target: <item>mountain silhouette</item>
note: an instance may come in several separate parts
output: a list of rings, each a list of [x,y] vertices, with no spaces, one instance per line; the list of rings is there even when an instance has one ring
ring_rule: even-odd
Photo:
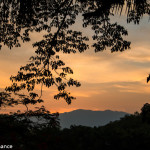
[[[96,111],[88,110],[78,109],[70,112],[60,113],[59,117],[60,121],[60,124],[62,128],[70,128],[71,125],[80,125],[93,127],[96,126],[102,126],[107,124],[112,121],[118,120],[122,117],[123,117],[129,113],[117,111],[106,110],[104,111]]]

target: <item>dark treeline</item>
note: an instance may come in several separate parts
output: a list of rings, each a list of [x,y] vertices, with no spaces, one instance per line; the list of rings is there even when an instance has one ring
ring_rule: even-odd
[[[111,122],[105,126],[90,128],[92,127],[80,126],[71,126],[70,129],[65,129],[61,130],[59,126],[55,126],[51,125],[55,122],[48,123],[50,124],[46,126],[40,125],[42,126],[31,126],[29,122],[25,121],[21,121],[15,120],[12,116],[2,115],[0,117],[0,134],[1,132],[0,140],[0,144],[13,144],[13,149],[18,150],[34,150],[32,149],[41,150],[59,150],[57,149],[66,150],[100,150],[98,149],[106,150],[110,150],[114,149],[119,150],[146,150],[150,145],[150,104],[146,103],[142,108],[140,113],[137,112],[132,115],[127,115],[118,121]]]

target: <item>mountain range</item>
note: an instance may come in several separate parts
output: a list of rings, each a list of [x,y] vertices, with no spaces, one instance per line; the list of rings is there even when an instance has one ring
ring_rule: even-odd
[[[59,117],[60,121],[61,128],[70,128],[71,125],[80,125],[92,127],[96,126],[96,127],[105,125],[112,121],[114,121],[118,120],[122,117],[123,117],[129,113],[117,111],[106,110],[104,111],[96,111],[88,110],[78,109],[70,112],[60,113]]]

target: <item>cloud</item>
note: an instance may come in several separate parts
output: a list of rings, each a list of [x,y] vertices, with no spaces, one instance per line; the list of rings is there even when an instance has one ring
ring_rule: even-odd
[[[55,101],[53,97],[57,92],[56,87],[50,87],[50,89],[43,87],[43,99],[45,99],[45,104],[50,110],[55,111],[60,111],[60,112],[73,110],[78,108],[103,110],[106,109],[119,110],[123,110],[129,112],[133,112],[140,109],[144,103],[149,101],[150,97],[150,85],[146,83],[146,79],[150,71],[150,45],[149,41],[150,37],[149,23],[147,17],[143,17],[143,18],[139,25],[129,24],[126,23],[126,16],[120,17],[118,15],[117,19],[113,17],[113,22],[119,21],[118,25],[119,24],[123,25],[128,31],[129,35],[124,39],[131,41],[131,49],[123,52],[119,52],[111,53],[108,49],[102,52],[95,53],[93,47],[83,53],[71,54],[67,55],[60,53],[60,58],[66,62],[66,65],[73,69],[74,73],[71,77],[77,79],[81,82],[82,86],[79,88],[70,88],[68,89],[77,99],[73,101],[72,105],[68,106],[64,100]],[[32,42],[23,44],[21,48],[15,48],[10,51],[10,50],[5,47],[0,51],[0,88],[4,88],[11,83],[10,82],[9,79],[11,75],[16,75],[16,74],[21,66],[27,63],[29,57],[34,54],[34,50],[32,47],[32,43],[36,41],[39,41],[43,33],[37,34],[33,33],[32,36]],[[81,20],[81,16],[79,16],[77,23],[73,28],[83,32],[84,35],[92,36],[93,32],[90,28],[86,29],[82,28]],[[40,93],[40,87],[37,86],[36,90]],[[92,40],[88,42],[92,45]]]

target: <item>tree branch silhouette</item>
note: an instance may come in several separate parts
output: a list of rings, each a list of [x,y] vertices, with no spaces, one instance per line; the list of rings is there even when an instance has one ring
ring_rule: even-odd
[[[69,105],[75,97],[71,96],[70,92],[67,91],[67,87],[74,86],[78,87],[82,84],[72,78],[68,79],[68,74],[73,74],[73,70],[65,64],[66,63],[59,58],[59,51],[68,54],[80,52],[81,53],[94,46],[95,52],[106,50],[108,47],[113,52],[124,51],[130,48],[130,41],[124,40],[124,36],[128,36],[128,31],[122,26],[117,23],[111,23],[111,17],[117,13],[121,14],[124,6],[126,6],[127,23],[135,22],[134,23],[139,25],[142,16],[146,14],[150,15],[150,4],[148,0],[116,0],[112,1],[108,0],[68,0],[70,1],[60,0],[19,0],[14,1],[12,0],[0,1],[0,45],[1,49],[5,45],[11,49],[14,47],[21,47],[21,42],[29,42],[32,32],[40,32],[44,30],[47,32],[41,41],[33,43],[33,47],[36,47],[35,55],[30,57],[29,63],[21,67],[16,76],[11,76],[12,85],[6,87],[6,92],[0,92],[0,106],[8,106],[22,104],[26,106],[29,113],[28,104],[35,104],[43,102],[41,99],[42,95],[42,87],[45,86],[48,88],[55,85],[59,93],[54,96],[54,99],[58,99],[63,98]],[[83,27],[85,28],[90,26],[94,33],[92,37],[94,42],[90,45],[88,37],[83,35],[82,31],[71,30],[71,26],[75,24],[78,14],[82,14],[83,18]],[[41,84],[41,95],[39,96],[32,92],[35,90],[35,85]],[[26,89],[28,91],[28,95],[21,95],[19,92]],[[17,99],[10,97],[14,94],[19,96]],[[35,94],[35,97],[32,96]],[[148,77],[147,81],[149,81]]]

